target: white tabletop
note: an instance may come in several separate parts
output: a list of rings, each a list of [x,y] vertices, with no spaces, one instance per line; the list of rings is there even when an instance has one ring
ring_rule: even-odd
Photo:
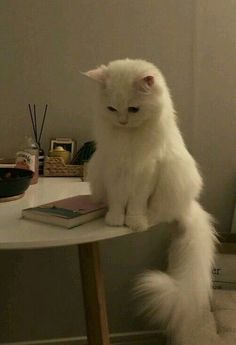
[[[85,182],[80,182],[80,178],[62,178],[42,177],[37,184],[30,186],[23,198],[11,202],[0,203],[0,249],[42,248],[87,243],[126,235],[133,232],[127,227],[112,227],[105,225],[103,218],[84,224],[69,230],[57,226],[44,224],[39,222],[26,220],[21,218],[21,213],[22,209],[65,198],[72,196],[90,194],[89,184]]]

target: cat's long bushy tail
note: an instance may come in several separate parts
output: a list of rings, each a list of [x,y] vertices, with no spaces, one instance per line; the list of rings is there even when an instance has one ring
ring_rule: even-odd
[[[169,251],[169,257],[167,273],[159,272],[148,272],[142,275],[138,281],[137,288],[137,292],[144,296],[143,311],[147,313],[155,323],[159,322],[164,324],[169,332],[175,339],[175,344],[199,344],[193,341],[193,339],[198,331],[201,323],[204,317],[204,313],[209,307],[209,301],[211,293],[211,269],[214,257],[214,251],[216,240],[215,230],[213,224],[211,216],[201,208],[198,202],[193,201],[189,212],[178,219],[178,230],[173,236]]]

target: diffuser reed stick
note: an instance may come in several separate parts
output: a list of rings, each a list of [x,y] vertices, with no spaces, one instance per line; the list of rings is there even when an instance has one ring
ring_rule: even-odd
[[[46,116],[47,112],[48,104],[46,104],[44,112],[43,120],[42,120],[40,132],[38,142],[39,140],[39,144],[40,142],[44,126]]]
[[[42,122],[41,120],[41,124],[39,127],[39,122],[38,120],[36,108],[36,104],[33,104],[33,113],[32,110],[31,104],[28,104],[29,111],[30,115],[31,122],[35,140],[39,147],[40,147],[40,143],[43,131],[47,113],[48,105],[47,103],[45,106]]]

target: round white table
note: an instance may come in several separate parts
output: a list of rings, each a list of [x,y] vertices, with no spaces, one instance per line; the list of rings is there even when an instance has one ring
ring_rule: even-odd
[[[81,195],[90,194],[89,184],[85,182],[80,182],[80,178],[62,178],[42,177],[37,184],[29,187],[23,198],[11,202],[0,203],[0,249],[4,250],[15,249],[30,249],[74,245],[78,245],[79,251],[80,264],[84,301],[88,341],[90,345],[109,345],[109,331],[107,317],[103,277],[100,261],[99,250],[99,241],[111,238],[127,235],[133,233],[128,227],[112,227],[105,225],[103,218],[84,224],[69,230],[60,227],[27,220],[21,218],[21,213],[22,209],[65,198],[77,195]]]

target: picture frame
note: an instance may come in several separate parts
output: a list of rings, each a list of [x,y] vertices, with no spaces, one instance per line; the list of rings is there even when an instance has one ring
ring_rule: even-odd
[[[69,138],[54,138],[56,139],[51,139],[50,144],[50,150],[53,151],[56,147],[60,146],[64,148],[65,150],[70,152],[70,159],[72,159],[75,153],[76,144],[74,139]]]

